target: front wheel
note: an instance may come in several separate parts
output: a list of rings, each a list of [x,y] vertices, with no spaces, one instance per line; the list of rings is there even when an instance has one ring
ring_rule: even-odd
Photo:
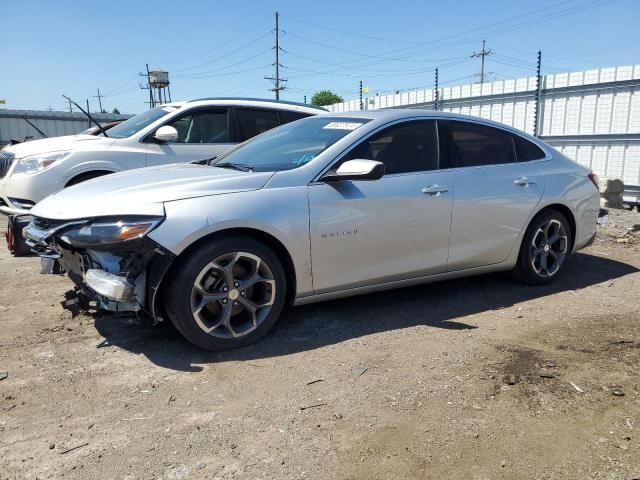
[[[177,265],[166,287],[165,308],[171,321],[184,337],[197,346],[207,350],[216,351],[243,346],[253,342],[264,335],[277,320],[285,304],[286,292],[286,277],[281,263],[275,254],[264,244],[248,237],[233,236],[202,245]]]
[[[557,210],[543,212],[535,217],[530,224],[524,236],[519,255],[517,264],[514,270],[515,276],[519,279],[531,285],[543,285],[551,282],[560,274],[569,256],[572,243],[571,230],[566,217]]]

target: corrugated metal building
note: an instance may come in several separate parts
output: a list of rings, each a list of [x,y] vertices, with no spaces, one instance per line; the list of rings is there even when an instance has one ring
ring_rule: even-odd
[[[0,146],[9,143],[12,138],[32,137],[37,140],[42,137],[37,131],[23,119],[28,119],[49,137],[68,135],[76,134],[92,126],[85,115],[79,112],[20,110],[0,109]],[[91,113],[92,117],[101,123],[127,119],[130,115]]]
[[[568,156],[589,167],[600,176],[621,178],[625,184],[640,186],[640,64],[542,76],[540,119],[540,137]],[[536,77],[454,86],[438,89],[438,110],[476,116],[501,122],[533,134],[534,125],[536,90]],[[397,107],[435,109],[435,90],[431,89],[363,98],[365,110]],[[331,112],[360,110],[359,99],[330,106]]]

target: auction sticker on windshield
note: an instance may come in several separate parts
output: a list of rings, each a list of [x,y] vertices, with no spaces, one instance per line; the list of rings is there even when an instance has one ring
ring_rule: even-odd
[[[322,128],[325,129],[331,129],[350,130],[354,130],[363,125],[363,123],[351,122],[331,122]]]

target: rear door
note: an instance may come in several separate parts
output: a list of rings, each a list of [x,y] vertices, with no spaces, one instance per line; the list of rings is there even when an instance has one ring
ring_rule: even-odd
[[[448,271],[452,271],[499,263],[505,259],[516,245],[516,240],[539,202],[544,190],[544,178],[535,157],[538,151],[538,160],[544,158],[544,153],[532,143],[508,131],[478,123],[461,121],[438,121],[441,161],[450,166],[455,194],[453,205]],[[521,161],[517,162],[516,147],[521,153]],[[525,156],[527,146],[534,147],[531,151]],[[525,141],[524,148],[519,144]]]
[[[225,107],[208,107],[191,110],[165,124],[174,127],[178,132],[178,139],[174,142],[161,144],[154,141],[151,135],[147,137],[147,165],[151,166],[170,163],[209,159],[223,153],[233,146],[230,129],[230,110]]]

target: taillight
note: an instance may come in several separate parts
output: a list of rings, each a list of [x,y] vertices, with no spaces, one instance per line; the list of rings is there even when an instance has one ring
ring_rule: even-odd
[[[597,190],[598,189],[599,191],[599,179],[598,177],[595,173],[591,172],[588,175],[589,180],[593,183]]]

